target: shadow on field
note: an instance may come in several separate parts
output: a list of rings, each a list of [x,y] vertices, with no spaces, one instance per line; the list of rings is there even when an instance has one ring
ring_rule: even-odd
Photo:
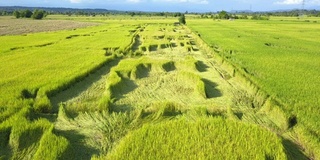
[[[142,43],[140,39],[140,36],[138,35],[136,35],[134,43],[132,46],[132,51],[134,52],[140,49],[139,48],[139,47]]]
[[[178,47],[178,46],[175,42],[171,42],[171,47],[174,48]]]
[[[284,147],[289,160],[297,159],[302,160],[309,160],[309,158],[303,153],[298,145],[287,139],[282,139],[282,142]]]
[[[147,64],[148,65],[141,64],[137,66],[136,78],[140,78],[139,79],[148,77],[149,75],[149,73],[151,69],[151,65]]]
[[[138,87],[134,81],[130,79],[126,78],[122,78],[121,86],[118,87],[113,90],[115,91],[113,91],[116,96],[117,99],[124,98],[124,95],[131,92],[137,88]]]
[[[119,113],[120,112],[127,112],[135,110],[134,109],[131,105],[127,104],[118,105],[112,104],[110,110],[110,111]]]
[[[96,82],[109,72],[112,67],[117,65],[119,63],[120,59],[116,59],[105,65],[100,68],[93,73],[89,75],[82,80],[74,84],[67,89],[63,91],[52,97],[49,97],[51,102],[53,106],[53,112],[56,113],[57,113],[59,108],[59,104],[73,98],[78,96],[81,93],[87,90],[92,84]]]
[[[207,79],[202,79],[205,84],[205,90],[207,99],[208,98],[212,98],[221,97],[222,95],[222,94],[219,90],[215,88],[217,85],[217,84]]]
[[[162,67],[166,72],[170,72],[176,70],[176,67],[174,62],[170,62],[163,64]]]
[[[10,149],[6,148],[7,149],[1,148],[0,155],[0,159],[3,160],[9,160],[13,155],[12,151]]]
[[[210,67],[208,66],[202,61],[198,61],[196,65],[196,69],[200,72],[205,72],[208,70],[206,69]]]
[[[12,149],[10,147],[9,143],[11,131],[11,128],[2,128],[4,129],[0,130],[0,158],[1,160],[4,159],[10,159],[11,156],[12,158],[13,152],[12,154]]]
[[[36,129],[32,129],[28,132],[21,132],[23,133],[19,136],[18,141],[19,139],[19,149],[22,150],[26,148],[29,148],[30,147],[36,143],[38,143],[40,141],[41,137],[43,134],[43,132],[41,128],[34,128]],[[31,135],[30,136],[30,131],[33,134]]]
[[[56,130],[56,134],[64,137],[68,140],[70,144],[69,144],[67,149],[62,155],[59,159],[65,159],[90,160],[93,155],[96,154],[98,155],[99,154],[99,150],[90,147],[85,145],[85,136],[82,135],[75,131],[69,130],[71,131],[66,131]]]
[[[153,51],[157,51],[158,46],[156,45],[150,45],[149,47],[149,51],[152,52]]]

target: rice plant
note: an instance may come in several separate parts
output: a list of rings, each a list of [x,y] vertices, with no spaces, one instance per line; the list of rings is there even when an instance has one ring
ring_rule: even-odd
[[[129,133],[111,153],[105,156],[102,156],[96,159],[200,159],[264,159],[268,158],[275,159],[287,159],[287,158],[281,139],[276,135],[258,127],[218,118],[204,118],[194,121],[189,121],[184,118],[179,118],[181,119],[166,122],[146,125],[136,131]]]
[[[228,63],[232,65],[230,73],[236,77],[245,77],[243,82],[247,83],[256,95],[256,101],[254,106],[258,106],[264,103],[268,97],[277,102],[285,116],[287,120],[287,125],[282,122],[278,123],[275,117],[275,122],[283,128],[296,126],[300,129],[295,135],[299,137],[303,137],[299,143],[303,144],[304,148],[309,148],[309,156],[319,158],[320,142],[314,137],[319,137],[319,130],[320,126],[316,117],[320,114],[318,109],[319,103],[319,88],[320,84],[318,71],[320,68],[319,63],[320,59],[317,53],[320,48],[318,44],[319,39],[318,32],[315,31],[317,24],[289,21],[280,21],[276,19],[271,21],[261,23],[257,23],[253,21],[241,21],[233,22],[223,21],[219,22],[209,21],[190,20],[188,25],[192,30],[200,34],[202,39],[206,42],[207,47],[207,51],[212,53],[216,57],[220,57],[220,63]],[[270,115],[275,114],[272,110]],[[281,115],[279,119],[284,118]]]

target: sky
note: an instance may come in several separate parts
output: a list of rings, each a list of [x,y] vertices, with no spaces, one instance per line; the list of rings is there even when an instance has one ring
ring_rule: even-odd
[[[302,0],[0,0],[0,6],[17,6],[40,7],[53,7],[76,8],[95,8],[112,10],[133,11],[159,11],[182,12],[186,11],[191,12],[212,12],[224,10],[228,11],[237,10],[267,11],[279,10],[286,9],[302,9]],[[312,8],[320,9],[320,0],[305,0],[305,4],[304,8],[309,9],[314,9]]]

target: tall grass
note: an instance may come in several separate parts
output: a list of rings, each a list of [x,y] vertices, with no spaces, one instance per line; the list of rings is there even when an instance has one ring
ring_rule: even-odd
[[[320,144],[318,139],[320,126],[316,117],[320,114],[318,109],[319,103],[319,78],[318,74],[320,57],[316,54],[319,49],[318,40],[318,32],[316,32],[316,24],[294,21],[279,21],[275,20],[256,23],[255,21],[238,21],[234,22],[224,21],[217,22],[209,21],[202,21],[199,24],[197,20],[190,20],[188,25],[194,31],[198,32],[207,45],[212,47],[211,51],[215,49],[215,54],[219,54],[223,61],[231,63],[236,68],[236,72],[232,71],[234,75],[240,74],[246,78],[249,86],[253,89],[258,98],[256,104],[261,106],[265,101],[269,97],[278,102],[280,107],[287,119],[288,126],[293,127],[296,125],[299,129],[296,136],[301,136],[301,144],[306,148],[312,147],[308,149],[311,157],[319,158],[318,150],[320,149]],[[294,125],[290,124],[290,117],[296,117]],[[283,124],[277,123],[283,126]]]
[[[178,83],[187,83],[184,81],[189,81],[188,85],[189,84],[194,84],[194,90],[200,95],[204,98],[207,98],[205,87],[205,83],[204,82],[200,76],[194,73],[190,72],[186,72],[182,71],[183,72],[178,73],[177,77],[178,81]]]
[[[42,159],[44,156],[47,159],[56,159],[63,154],[68,144],[67,140],[61,137],[56,136],[53,132],[53,125],[47,119],[30,120],[32,117],[32,109],[29,107],[25,107],[20,111],[0,124],[1,141],[0,145],[1,147],[0,156],[4,156],[4,158],[21,159]]]
[[[64,131],[70,134],[69,139],[70,143],[75,148],[85,145],[98,150],[100,154],[105,154],[109,152],[118,142],[122,137],[126,135],[129,131],[134,129],[139,126],[138,120],[139,116],[138,115],[139,111],[134,111],[130,113],[110,113],[107,111],[86,112],[80,113],[76,118],[70,118],[62,105],[59,112],[58,121],[56,125],[56,130]],[[82,143],[78,143],[77,137],[75,133],[76,133],[84,137]],[[80,156],[74,155],[74,158],[81,158]],[[74,151],[77,152],[77,150]]]
[[[53,125],[48,131],[44,133],[40,141],[39,148],[35,154],[34,157],[34,159],[44,159],[42,158],[53,160],[58,159],[62,157],[64,153],[67,149],[69,145],[69,142],[64,137],[58,136],[52,133],[53,127]]]
[[[84,78],[102,66],[122,55],[131,42],[129,30],[137,27],[134,25],[125,25],[117,23],[110,23],[99,26],[67,31],[59,31],[47,33],[36,33],[25,36],[21,35],[11,36],[0,36],[0,55],[1,62],[0,65],[0,91],[1,89],[0,98],[0,157],[7,159],[58,159],[64,157],[70,146],[67,139],[55,134],[55,130],[52,123],[44,119],[38,119],[38,116],[51,117],[41,113],[52,113],[52,111],[57,111],[51,103],[49,98],[66,89]],[[113,54],[106,56],[104,48],[117,48],[117,51],[113,50]],[[101,110],[107,110],[109,106],[100,105]]]
[[[40,111],[45,112],[51,112],[51,107],[47,97],[53,96],[58,92],[67,88],[71,85],[82,79],[96,69],[109,62],[117,56],[113,55],[106,57],[103,48],[119,48],[119,53],[123,51],[131,43],[129,36],[131,36],[129,30],[136,27],[133,25],[124,26],[117,24],[105,25],[70,31],[60,31],[52,33],[37,33],[26,36],[1,36],[0,40],[6,43],[1,43],[1,50],[0,55],[2,62],[0,65],[2,69],[0,78],[1,84],[0,103],[1,107],[7,105],[10,101],[14,102],[19,100],[23,91],[32,95],[21,98],[33,99],[35,96],[35,108]],[[43,38],[52,41],[49,45],[43,45]],[[14,50],[10,50],[10,48],[18,48]],[[65,37],[73,37],[69,39]],[[59,76],[55,75],[59,72]]]
[[[182,27],[175,27],[171,24],[166,23],[174,20],[155,20],[158,24],[151,24],[141,27],[140,23],[150,22],[150,19],[122,21],[116,20],[108,20],[108,24],[79,30],[32,34],[25,36],[16,36],[0,37],[2,42],[0,49],[0,58],[4,61],[0,65],[0,90],[0,158],[11,159],[85,159],[95,155],[95,158],[126,159],[287,159],[281,139],[271,132],[256,126],[238,122],[240,118],[237,117],[231,108],[227,110],[218,108],[209,110],[207,104],[213,105],[207,96],[206,80],[200,76],[199,63],[194,57],[188,56],[181,60],[174,60],[146,57],[125,59],[110,70],[103,87],[104,92],[97,103],[93,103],[92,108],[77,109],[61,104],[54,124],[45,119],[38,117],[54,117],[56,116],[42,113],[52,113],[53,107],[50,101],[50,97],[80,81],[97,69],[120,56],[126,55],[133,56],[138,53],[126,53],[132,46],[138,31],[143,44],[141,48],[159,49],[172,48],[171,41],[175,40],[176,44],[182,43],[188,49],[192,49],[190,38],[184,31]],[[165,94],[170,91],[165,100],[160,96],[153,94],[147,96],[153,97],[149,99],[139,95],[135,100],[136,104],[129,105],[134,107],[116,112],[113,107],[131,92],[139,87],[144,87],[153,90],[165,87],[159,94]],[[277,109],[264,107],[265,111],[286,130],[290,125],[284,124],[282,120],[287,115],[279,113]],[[136,82],[150,82],[156,84],[140,84]],[[263,100],[264,94],[256,92]],[[96,17],[95,21],[107,22]],[[233,119],[234,121],[225,120],[220,117]],[[212,118],[207,115],[213,115],[221,118]],[[243,116],[243,119],[250,119],[250,116]],[[261,105],[261,100],[257,100],[257,105]],[[84,20],[80,17],[71,17],[80,20]],[[145,93],[142,89],[138,94]]]
[[[287,159],[280,137],[279,139],[276,135],[258,127],[218,118],[203,118],[194,122],[181,118],[182,119],[155,124],[144,125],[142,128],[127,135],[111,153],[104,157],[100,157],[100,159]]]
[[[143,52],[148,52],[147,54],[157,53],[156,51],[167,49],[170,51],[172,51],[177,47],[181,48],[184,47],[184,52],[191,52],[193,49],[188,40],[189,38],[186,34],[185,36],[184,28],[180,26],[175,26],[172,24],[161,24],[157,23],[159,24],[149,24],[145,25],[143,30],[139,33],[140,37],[140,40],[142,44],[140,45],[139,50]]]

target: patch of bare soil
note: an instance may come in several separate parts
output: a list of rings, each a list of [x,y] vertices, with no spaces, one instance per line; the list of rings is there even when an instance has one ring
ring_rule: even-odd
[[[44,32],[52,31],[65,30],[69,30],[91,26],[95,26],[100,24],[99,23],[85,22],[81,22],[66,20],[42,20],[22,19],[11,19],[7,18],[9,19],[0,19],[0,36],[9,35],[18,35],[31,33]]]

